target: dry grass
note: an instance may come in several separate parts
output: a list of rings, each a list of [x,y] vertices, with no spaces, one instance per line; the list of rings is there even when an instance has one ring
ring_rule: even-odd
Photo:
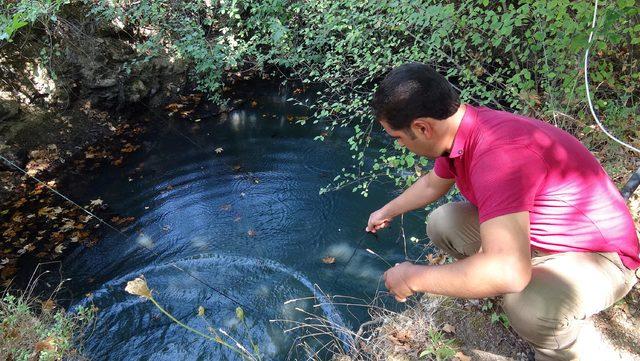
[[[1,294],[0,302],[0,359],[5,360],[81,360],[85,359],[78,350],[77,345],[86,326],[93,320],[96,310],[92,308],[80,308],[74,313],[69,313],[55,303],[54,299],[62,284],[58,286],[51,296],[45,300],[41,300],[33,296],[32,293],[38,278],[33,278],[26,290],[13,292],[6,290]]]
[[[290,359],[350,361],[413,360],[494,360],[503,357],[526,360],[529,353],[529,347],[500,322],[492,321],[491,314],[497,307],[487,310],[485,303],[478,301],[457,300],[452,298],[427,295],[410,299],[402,312],[396,312],[389,309],[384,301],[396,303],[386,292],[378,292],[374,300],[369,302],[344,296],[326,296],[334,307],[349,310],[357,307],[367,309],[371,321],[364,322],[356,331],[334,324],[326,318],[300,308],[296,309],[304,315],[304,321],[284,320],[272,320],[284,324],[287,333],[296,334],[295,347],[290,354]],[[290,303],[301,301],[316,300],[315,297],[286,301]],[[323,305],[317,302],[312,307],[317,308]],[[487,357],[487,353],[498,358]]]

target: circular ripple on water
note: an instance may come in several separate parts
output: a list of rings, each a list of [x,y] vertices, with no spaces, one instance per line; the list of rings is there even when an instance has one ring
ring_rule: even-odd
[[[277,262],[263,259],[230,255],[206,254],[183,259],[170,263],[149,266],[106,283],[90,297],[78,303],[75,307],[93,304],[100,309],[95,330],[85,343],[87,355],[99,359],[116,359],[183,358],[186,354],[191,358],[216,358],[225,352],[203,339],[185,332],[154,309],[150,303],[123,292],[126,282],[143,273],[155,298],[182,322],[206,333],[207,325],[197,314],[198,306],[204,306],[206,318],[214,327],[229,330],[242,327],[235,316],[235,309],[240,303],[245,310],[249,333],[265,352],[273,356],[286,353],[293,339],[283,335],[280,327],[288,327],[292,325],[274,324],[268,320],[277,319],[301,320],[301,313],[295,310],[297,306],[314,313],[311,301],[284,302],[293,298],[315,296],[322,312],[321,316],[333,324],[344,327],[344,322],[339,314],[326,298],[304,275]],[[180,267],[214,288],[207,286],[175,267]],[[347,342],[348,336],[341,333],[336,333]],[[179,347],[167,347],[167,345],[183,345]],[[185,337],[192,341],[184,342]],[[300,287],[290,287],[296,284]]]
[[[337,174],[336,172],[342,167],[336,162],[346,162],[348,159],[340,161],[336,156],[345,152],[345,149],[341,149],[340,144],[330,141],[323,143],[324,146],[320,147],[311,140],[305,140],[302,152],[301,162],[306,170],[329,181]]]

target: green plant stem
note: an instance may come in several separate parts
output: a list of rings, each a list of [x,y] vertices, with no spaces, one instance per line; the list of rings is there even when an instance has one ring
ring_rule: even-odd
[[[237,348],[229,344],[218,338],[215,338],[205,334],[183,323],[177,319],[167,311],[153,298],[148,299],[164,314],[177,324],[191,332],[196,334],[209,340],[213,341],[226,347],[235,352],[244,358],[248,358],[246,354]]]

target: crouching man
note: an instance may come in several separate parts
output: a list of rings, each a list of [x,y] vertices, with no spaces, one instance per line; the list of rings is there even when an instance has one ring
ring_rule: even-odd
[[[374,96],[373,105],[377,119],[389,135],[415,154],[435,159],[435,168],[396,198],[370,215],[366,230],[373,232],[385,227],[396,216],[436,201],[455,184],[468,202],[448,203],[432,212],[427,223],[427,233],[431,241],[458,261],[450,264],[434,266],[416,265],[406,262],[389,269],[384,275],[386,288],[401,302],[418,291],[455,297],[476,298],[504,295],[503,306],[513,328],[534,347],[537,360],[571,360],[579,358],[574,347],[582,324],[586,318],[603,310],[625,296],[636,282],[635,271],[640,265],[639,243],[631,215],[617,189],[596,159],[575,137],[545,122],[510,113],[460,103],[458,95],[446,79],[427,65],[411,62],[393,69],[382,82]]]

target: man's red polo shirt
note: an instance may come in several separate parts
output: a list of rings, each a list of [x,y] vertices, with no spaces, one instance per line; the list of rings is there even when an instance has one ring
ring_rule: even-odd
[[[626,266],[633,270],[640,266],[639,243],[632,218],[619,192],[595,157],[574,137],[562,130],[542,121],[492,109],[467,105],[465,114],[458,129],[450,155],[437,158],[434,167],[435,174],[443,178],[455,178],[456,184],[463,196],[478,208],[480,223],[498,216],[523,211],[530,211],[530,238],[532,247],[547,252],[585,251],[598,252],[617,252]]]

